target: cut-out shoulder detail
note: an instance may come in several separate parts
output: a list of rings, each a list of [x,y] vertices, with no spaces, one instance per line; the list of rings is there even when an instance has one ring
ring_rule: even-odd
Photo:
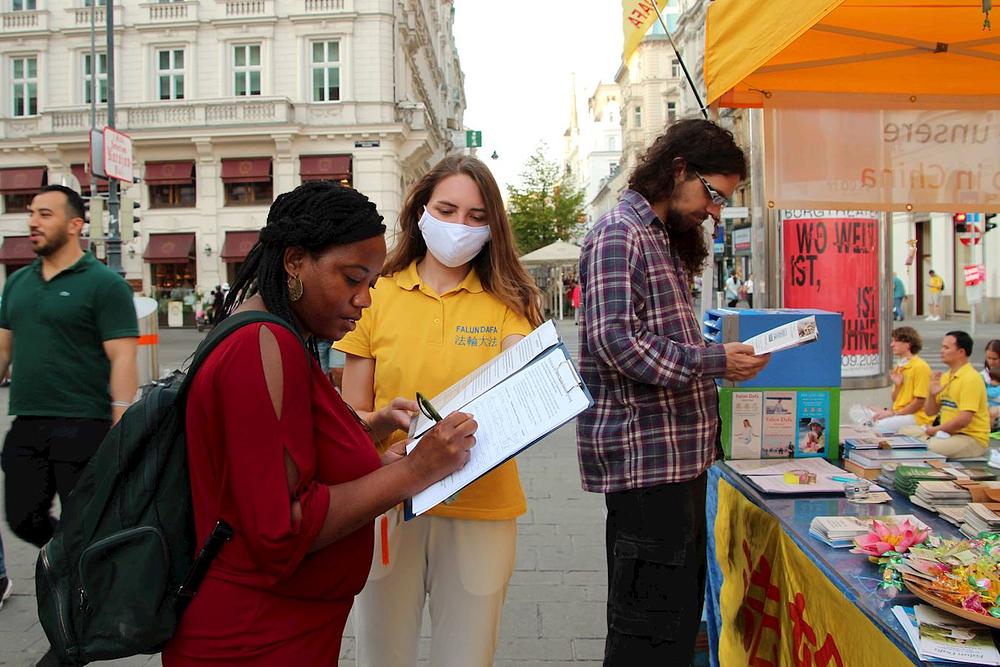
[[[282,413],[283,381],[283,373],[281,352],[275,334],[267,327],[262,325],[259,329],[259,342],[261,359],[266,385],[276,417],[280,421]]]

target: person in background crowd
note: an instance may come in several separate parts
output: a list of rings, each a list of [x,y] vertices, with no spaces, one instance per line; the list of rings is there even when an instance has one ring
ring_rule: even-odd
[[[753,298],[754,300],[753,291],[754,288],[753,275],[754,274],[750,273],[743,286],[744,296],[749,308],[753,309]]]
[[[585,238],[580,261],[580,274],[585,296],[581,320],[580,369],[596,403],[577,420],[578,453],[584,490],[605,494],[607,510],[606,547],[608,566],[607,635],[603,662],[607,667],[646,665],[690,665],[704,601],[706,569],[706,474],[720,448],[717,379],[745,380],[757,375],[769,358],[754,356],[752,347],[741,343],[705,344],[688,285],[700,273],[709,254],[702,223],[710,217],[718,224],[721,210],[746,174],[745,158],[730,132],[707,120],[691,119],[676,122],[657,138],[639,161],[617,206],[602,217]]]
[[[353,328],[371,301],[370,291],[385,259],[384,224],[373,203],[359,192],[329,181],[310,181],[278,197],[270,207],[266,224],[240,271],[226,305],[228,312],[266,311],[282,319],[299,334],[272,323],[249,324],[234,332],[210,353],[191,384],[186,413],[187,447],[197,539],[202,544],[220,516],[233,526],[234,535],[217,556],[161,657],[164,667],[192,667],[218,663],[248,667],[337,665],[343,629],[354,598],[363,586],[371,561],[374,516],[464,466],[475,440],[476,423],[468,414],[452,413],[425,435],[420,447],[408,456],[400,445],[377,453],[371,435],[395,429],[401,416],[391,409],[370,414],[366,424],[342,401],[301,339],[338,339]]]
[[[894,320],[899,321],[904,321],[903,305],[903,301],[906,295],[905,290],[905,285],[901,279],[897,274],[893,273],[893,286]]]
[[[975,370],[969,361],[973,350],[973,341],[970,335],[963,331],[950,331],[942,338],[941,359],[950,369],[943,374],[933,373],[929,388],[929,394],[923,409],[929,417],[939,415],[939,426],[929,425],[922,428],[929,449],[953,459],[978,458],[986,455],[989,435],[989,416],[986,391],[982,378]],[[921,427],[911,427],[900,431],[905,434],[919,435]]]
[[[138,385],[136,354],[138,329],[132,291],[127,283],[79,245],[84,219],[84,203],[79,194],[59,184],[43,187],[29,205],[28,232],[37,259],[7,279],[0,304],[0,378],[14,362],[20,371],[10,386],[9,411],[15,418],[5,439],[2,453],[7,521],[15,535],[40,548],[53,536],[57,520],[50,514],[56,493],[63,504],[112,424],[118,420],[135,397]],[[9,594],[10,581],[5,577],[0,595]]]
[[[212,318],[213,324],[216,324],[223,319],[225,296],[221,285],[217,285],[212,293],[213,303],[213,311]]]
[[[738,277],[737,273],[734,269],[730,274],[725,284],[725,297],[729,308],[736,307],[740,299],[739,295],[742,284]]]
[[[997,430],[1000,426],[1000,385],[993,383],[994,371],[1000,372],[1000,340],[992,339],[986,343],[984,368],[982,374],[987,387],[987,393],[991,422],[991,430]]]
[[[923,408],[928,395],[932,373],[929,364],[918,355],[922,348],[922,339],[919,333],[910,326],[896,327],[891,333],[891,349],[895,357],[899,360],[890,375],[893,386],[891,396],[892,406],[884,409],[873,408],[875,426],[880,434],[894,434],[907,427],[930,425],[933,420],[924,413]]]
[[[4,550],[2,536],[0,534],[0,610],[2,610],[4,604],[12,593],[13,588],[13,584],[7,575],[5,564]]]
[[[582,291],[580,283],[574,279],[573,287],[571,293],[571,303],[574,315],[574,322],[577,326],[579,323],[579,319],[581,303],[581,295]]]
[[[410,403],[393,397],[413,398],[417,391],[431,398],[516,343],[541,323],[535,283],[521,266],[498,186],[487,166],[473,157],[455,155],[444,158],[411,187],[400,214],[400,238],[373,293],[373,303],[354,330],[335,346],[346,353],[343,396],[363,417],[370,411]],[[439,667],[487,666],[492,665],[508,582],[514,568],[517,534],[516,518],[527,510],[515,460],[511,460],[464,488],[455,499],[405,523],[399,507],[379,519],[374,560],[368,582],[356,602],[357,664],[366,667],[413,667],[417,664],[422,612],[428,599],[431,621],[430,664]],[[406,434],[385,434],[387,441],[396,442]]]
[[[925,319],[929,321],[939,321],[941,318],[941,303],[942,293],[944,289],[944,281],[932,268],[929,272],[929,308],[930,312]]]

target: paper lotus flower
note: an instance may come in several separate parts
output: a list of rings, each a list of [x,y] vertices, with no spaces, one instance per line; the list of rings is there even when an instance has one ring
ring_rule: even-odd
[[[872,556],[880,556],[887,552],[892,551],[899,553],[905,553],[911,546],[920,544],[926,540],[929,530],[920,530],[907,519],[898,524],[887,524],[873,519],[871,532],[855,538],[855,548],[850,552]]]

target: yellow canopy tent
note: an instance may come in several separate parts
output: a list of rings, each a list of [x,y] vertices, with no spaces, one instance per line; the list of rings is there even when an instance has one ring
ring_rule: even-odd
[[[817,106],[850,106],[871,97],[882,107],[896,97],[898,103],[928,107],[1000,109],[1000,30],[984,31],[983,0],[796,0],[792,1],[714,0],[708,10],[704,72],[709,103],[729,107],[757,107],[792,99],[800,103],[813,97]]]

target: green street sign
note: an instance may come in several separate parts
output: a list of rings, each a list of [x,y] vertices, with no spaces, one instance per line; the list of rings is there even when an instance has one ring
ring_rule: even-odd
[[[482,147],[482,132],[475,130],[466,130],[466,147],[471,148],[475,148]]]

